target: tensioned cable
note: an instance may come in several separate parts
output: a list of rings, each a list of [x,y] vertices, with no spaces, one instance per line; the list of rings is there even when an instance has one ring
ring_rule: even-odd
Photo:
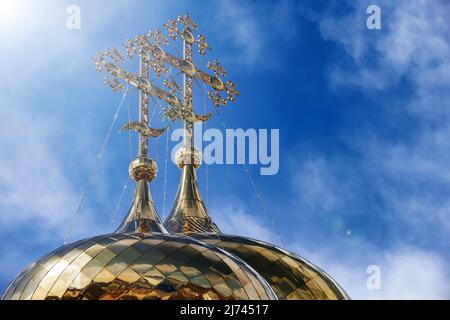
[[[165,190],[166,186],[166,184],[167,178],[166,180],[167,172],[167,167],[168,155],[167,156],[168,151],[169,135],[168,133],[166,144],[166,150],[165,169],[165,175],[164,188]],[[214,234],[215,238],[220,242],[216,244],[215,245],[221,249],[225,252],[226,252],[225,248],[221,245],[220,244],[221,239],[220,238],[218,233]],[[165,208],[166,196],[166,192],[164,189],[164,193],[163,206],[163,219],[165,219]],[[185,237],[189,239],[191,239],[192,238],[188,235],[179,232],[178,236]],[[177,52],[180,57],[180,53],[177,47],[173,46]],[[180,71],[177,75],[182,73]],[[198,80],[194,78],[195,82],[196,81]],[[206,101],[205,103],[205,109],[206,107]],[[190,178],[193,179],[193,177]]]
[[[221,232],[213,232],[212,234],[214,238],[219,242],[215,244],[215,245],[226,252],[228,252],[227,251],[221,243],[222,239],[220,237]],[[207,205],[208,207],[209,203],[209,192],[208,173],[208,166],[209,165],[205,164],[206,184]],[[199,86],[203,93],[204,107],[204,112],[206,115],[206,87],[203,83],[203,85],[205,87],[204,91],[198,80],[194,78],[195,82]],[[206,127],[206,122],[202,123],[205,124],[205,129]],[[200,151],[203,152],[203,150]],[[193,177],[190,178],[193,179]]]
[[[72,232],[74,227],[78,220],[82,207],[84,203],[90,186],[93,181],[94,177],[99,166],[101,159],[102,161],[104,151],[108,142],[119,113],[121,109],[126,96],[128,92],[128,85],[127,85],[115,114],[114,115],[113,119],[103,143],[97,156],[96,161],[94,167],[90,173],[88,180],[83,190],[79,204],[75,212],[74,217],[65,235],[64,240],[64,244],[67,244],[69,238]]]
[[[111,228],[116,220],[120,209],[122,201],[128,189],[131,178],[129,174],[127,174],[127,177],[124,183],[118,200],[114,209],[113,215],[109,227]],[[132,130],[127,130],[129,138],[129,144],[130,162],[134,161],[133,138]],[[127,99],[128,103],[127,104],[127,114],[128,126],[132,125],[131,124],[131,108],[130,97],[128,94]],[[138,74],[139,72],[137,64],[135,64],[128,62],[128,66],[133,69],[134,73]],[[133,89],[137,91],[135,87],[130,88]]]
[[[252,187],[259,202],[261,207],[268,218],[271,224],[271,226],[283,248],[285,246],[283,242],[281,234],[277,230],[273,216],[268,208],[259,191],[253,179],[246,163],[243,163],[243,168],[247,176]],[[221,117],[220,113],[216,110],[221,120],[222,125],[225,129],[227,128],[222,116]]]
[[[109,225],[110,229],[116,220],[119,211],[121,206],[121,203],[125,194],[128,189],[130,180],[130,177],[127,173],[127,177],[125,182],[123,185],[122,190],[117,203],[114,210],[113,215],[110,222],[110,227]],[[132,131],[128,130],[129,139],[129,143],[130,161],[133,161],[133,152],[132,135]],[[128,102],[127,107],[128,125],[132,124],[131,123],[131,106],[130,102],[129,95],[127,96]]]
[[[166,148],[166,153],[165,172],[166,170],[167,172],[167,166],[168,154],[167,156],[168,148],[169,134],[167,135]],[[164,191],[163,208],[163,219],[165,219],[165,207],[166,195],[166,191]],[[180,233],[181,234],[177,234],[178,236],[185,237],[190,239],[192,238],[188,235]],[[225,248],[222,245],[218,244],[215,245],[226,252]],[[217,235],[216,233],[215,237],[219,242],[220,243],[221,240],[218,233]],[[164,190],[166,187],[166,171],[165,174]],[[180,53],[177,47],[175,46],[173,46],[178,53],[179,55]],[[181,73],[180,71],[177,75]],[[195,78],[193,79],[197,81]],[[193,179],[193,177],[190,178]]]
[[[155,162],[158,163],[158,157],[159,143],[160,137],[158,137],[156,138],[155,149]],[[153,198],[155,202],[156,200],[157,189],[157,185],[155,182],[153,185]]]
[[[114,209],[114,210],[110,223],[109,227],[111,228],[116,220],[119,211],[121,206],[121,203],[125,194],[129,187],[129,183],[131,179],[131,178],[127,173],[127,177],[124,183],[118,200]],[[129,138],[129,144],[130,162],[132,162],[134,157],[133,154],[133,150],[132,131],[127,129]],[[127,116],[128,124],[130,127],[131,123],[131,108],[130,95],[127,95]],[[134,71],[137,72],[137,67],[131,63],[127,64],[132,68],[134,68]]]
[[[167,194],[167,186],[166,188],[167,182],[167,173],[168,161],[168,157],[169,141],[170,129],[168,129],[168,131],[166,134],[166,143],[164,169],[164,173],[163,192],[163,198],[162,215],[163,221],[165,218],[165,210]]]
[[[128,130],[129,140],[129,145],[130,161],[133,161],[134,156],[133,147],[133,138],[132,131],[130,130]],[[127,113],[128,119],[128,125],[131,126],[131,105],[129,101],[128,103]],[[127,99],[129,100],[129,98]]]
[[[153,97],[154,96],[148,95],[153,98],[151,99],[154,101],[155,105],[151,114],[149,114],[148,125],[150,128],[153,119],[155,115],[158,105]],[[150,187],[153,192],[152,198],[153,196],[153,201],[155,201],[156,193],[156,187],[157,185],[158,184],[154,183],[150,185]],[[158,146],[156,142],[155,147],[155,161],[157,164],[158,153],[158,149],[157,151]],[[147,140],[148,146],[148,150],[152,149],[151,148],[151,141],[148,137]],[[159,142],[159,138],[155,138],[158,139]]]
[[[243,166],[245,172],[258,200],[260,203],[260,205],[270,222],[272,230],[273,230],[277,237],[282,247],[285,247],[281,234],[277,230],[273,216],[268,208],[259,191],[254,181],[248,168],[247,164],[244,163]],[[217,108],[214,108],[215,112],[218,114],[220,122],[225,131],[227,128],[225,121],[220,113]],[[204,89],[199,85],[201,90],[206,93],[206,87],[204,83],[203,85]]]
[[[130,177],[128,176],[122,188],[122,190],[119,198],[114,210],[113,216],[110,222],[110,227],[114,224],[120,208],[121,207],[121,203],[125,194],[128,189],[128,185],[130,180]]]
[[[151,116],[149,120],[149,126],[156,113],[156,110],[159,109],[158,117],[160,117],[163,112],[163,110],[160,104],[158,104],[155,98],[151,95],[149,95],[149,96],[153,101],[155,105]],[[158,137],[156,138],[155,147],[155,161],[157,164],[158,159],[159,149],[159,143],[160,137]],[[153,200],[156,201],[156,197],[157,185],[155,182],[153,185]],[[156,80],[155,78],[154,82]]]
[[[206,203],[208,207],[209,205],[209,170],[208,167],[210,166],[205,163],[205,171],[206,189]],[[203,104],[204,114],[206,114],[206,91],[203,91]],[[207,128],[207,123],[206,120],[203,124],[202,122],[203,127],[206,132]]]

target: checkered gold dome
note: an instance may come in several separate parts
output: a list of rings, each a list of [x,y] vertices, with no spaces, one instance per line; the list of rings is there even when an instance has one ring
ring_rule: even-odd
[[[286,250],[265,242],[240,236],[223,234],[210,216],[202,199],[197,182],[195,167],[191,165],[184,165],[182,169],[182,173],[177,196],[171,213],[164,223],[164,227],[172,234],[188,235],[204,242],[210,243],[230,253],[244,261],[255,270],[268,282],[278,299],[297,300],[340,300],[349,298],[343,289],[328,275],[322,270],[303,258]],[[233,212],[228,215],[233,219]]]
[[[343,289],[325,272],[305,259],[293,253],[274,245],[258,240],[240,236],[220,234],[203,234],[192,235],[202,241],[213,244],[240,258],[257,271],[269,284],[279,299],[294,300],[343,300],[349,298]]]
[[[60,247],[29,266],[9,285],[2,298],[16,300],[126,300],[137,299],[167,300],[174,299],[201,300],[241,300],[278,299],[264,278],[238,257],[218,247],[181,234],[171,236],[163,226],[155,209],[147,180],[143,178],[137,181],[134,199],[128,214],[115,233],[93,237]],[[140,170],[149,171],[145,166],[153,166],[152,161],[139,161]],[[133,160],[130,172],[135,173],[136,168]]]
[[[239,236],[223,234],[209,216],[200,195],[194,170],[192,175],[183,174],[173,213],[163,225],[154,207],[147,181],[141,180],[137,182],[134,200],[129,213],[115,233],[93,237],[63,246],[45,256],[29,266],[12,282],[1,299],[24,300],[53,300],[58,299],[99,300],[150,299],[161,300],[178,299],[265,300],[276,299],[299,300],[337,300],[349,298],[343,289],[326,273],[303,258],[276,246],[257,240]],[[175,217],[178,223],[166,223]],[[195,213],[195,220],[189,215]],[[186,184],[191,187],[182,189]]]
[[[141,300],[149,299],[164,300],[174,299],[203,300],[243,300],[276,299],[276,296],[262,277],[242,261],[227,252],[216,247],[190,238],[159,233],[142,233],[122,234],[121,233],[98,236],[66,245],[48,254],[25,269],[11,284],[4,294],[3,299],[22,300]]]

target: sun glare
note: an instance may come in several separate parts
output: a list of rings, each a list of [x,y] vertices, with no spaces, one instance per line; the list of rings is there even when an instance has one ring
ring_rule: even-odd
[[[23,23],[24,14],[25,6],[23,0],[0,0],[0,26],[2,29],[12,27],[10,28],[14,28],[18,27],[20,23]]]

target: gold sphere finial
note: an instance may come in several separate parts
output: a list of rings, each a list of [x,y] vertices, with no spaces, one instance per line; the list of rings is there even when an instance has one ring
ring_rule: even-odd
[[[202,161],[202,155],[199,149],[198,149],[194,147],[190,148],[190,147],[183,146],[176,152],[175,157],[176,162],[179,168],[183,169],[184,166],[190,164],[196,169],[199,167]]]
[[[139,157],[132,161],[129,167],[129,173],[132,179],[136,181],[144,180],[148,181],[152,181],[156,176],[158,170],[157,163],[153,160],[147,157]]]

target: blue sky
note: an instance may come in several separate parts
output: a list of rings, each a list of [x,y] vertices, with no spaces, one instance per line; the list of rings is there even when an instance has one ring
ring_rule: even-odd
[[[189,11],[214,49],[211,56],[220,58],[241,94],[237,102],[220,113],[229,128],[280,128],[280,172],[274,176],[259,176],[259,166],[248,167],[285,246],[323,268],[339,282],[353,298],[367,299],[392,298],[449,298],[450,170],[450,26],[446,14],[450,9],[448,1],[224,1],[49,1],[5,1],[0,3],[0,147],[0,291],[27,264],[60,245],[73,218],[83,189],[121,98],[104,85],[91,60],[96,52],[119,45],[132,36],[160,26],[168,19]],[[241,165],[210,165],[207,174],[203,165],[198,172],[200,185],[212,216],[224,231],[258,238],[280,245],[269,218],[264,211]],[[121,112],[78,220],[71,235],[72,240],[112,231],[127,211],[132,195],[126,192],[114,222],[113,214],[125,182],[130,158],[128,136],[118,134],[119,126],[128,119],[125,107]],[[160,172],[153,185],[156,205],[161,216],[170,210],[179,179],[179,170],[169,161],[167,173],[167,201],[163,205],[165,136],[152,144],[152,156],[158,158]],[[379,4],[382,14],[382,30],[368,30],[366,9],[369,4]],[[66,7],[76,3],[81,9],[81,30],[66,29]],[[368,265],[378,265],[381,270],[381,290],[367,290]],[[126,104],[136,107],[136,93],[126,97]],[[222,129],[217,115],[207,126]]]

